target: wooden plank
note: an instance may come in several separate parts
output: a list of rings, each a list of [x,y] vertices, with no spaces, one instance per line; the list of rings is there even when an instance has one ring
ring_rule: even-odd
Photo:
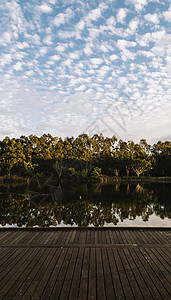
[[[65,244],[69,244],[70,240],[72,236],[72,231],[67,231],[67,236],[65,240]]]
[[[86,239],[86,244],[91,244],[91,235],[90,237],[91,233],[89,229],[87,232]]]
[[[96,263],[95,248],[91,248],[90,251],[90,258],[89,271],[88,288],[88,300],[91,300],[96,299]]]
[[[170,263],[170,255],[171,255],[168,250],[169,249],[160,248],[158,249],[154,248],[158,251],[156,252],[159,252],[161,257],[165,260],[166,264],[166,266],[170,268],[171,267],[169,261]]]
[[[62,242],[65,244],[67,244],[68,234],[69,236],[69,231],[63,231],[62,236],[60,236],[60,239],[62,237]],[[60,240],[59,238],[58,242],[59,244],[59,240]]]
[[[80,231],[77,231],[76,234],[74,241],[74,243],[78,243],[79,244],[80,235]]]
[[[86,241],[86,229],[85,231],[84,229],[80,231],[79,243],[82,245],[84,245]]]
[[[96,248],[96,265],[97,281],[96,285],[97,283],[97,299],[99,300],[106,299],[106,297],[104,281],[103,267],[102,258],[101,250],[100,248]]]
[[[103,265],[104,281],[105,289],[106,299],[116,299],[115,293],[114,291],[112,278],[110,270],[108,257],[107,252],[105,248],[103,248],[102,251],[102,261]]]
[[[61,237],[63,232],[59,230],[60,231],[55,231],[54,240],[53,238],[52,244],[58,244],[60,239],[60,237]]]
[[[108,248],[107,250],[109,262],[109,265],[112,277],[114,289],[116,297],[116,299],[120,299],[121,300],[125,299],[121,283],[118,270],[117,267],[114,255],[113,254],[112,248]]]
[[[135,235],[136,230],[134,229],[132,230],[127,230],[127,231],[129,235],[132,240],[133,245],[134,244],[137,244],[137,239]]]
[[[126,232],[127,231],[124,230],[120,231],[120,232],[122,236],[123,244],[129,244],[129,239],[127,239]]]
[[[128,242],[128,244],[136,244],[134,239],[133,238],[129,230],[127,229],[125,232],[126,238]]]
[[[136,244],[140,244],[138,245],[144,244],[148,244],[147,239],[147,235],[144,236],[142,231],[134,231],[134,235],[136,239]]]
[[[127,278],[123,265],[118,252],[118,249],[115,249],[114,247],[113,252],[115,259],[120,279],[124,293],[126,299],[134,299],[134,297],[132,292],[131,287]]]
[[[53,243],[54,235],[56,233],[52,232],[49,232],[48,236],[47,234],[45,241],[44,239],[44,244],[50,244],[48,243],[52,244]]]
[[[84,254],[84,248],[80,248],[78,251],[78,254],[75,268],[73,274],[73,278],[70,289],[69,296],[69,300],[78,299],[79,285],[80,287],[81,274],[83,262]]]
[[[12,243],[20,243],[25,244],[30,243],[31,238],[36,235],[36,233],[37,231],[36,231],[32,233],[31,231],[27,231],[24,235],[24,232],[18,232],[18,238],[17,240],[13,240]],[[40,234],[38,231],[39,234],[40,236]],[[36,241],[38,240],[37,238]]]
[[[135,263],[141,274],[141,275],[143,278],[146,285],[150,290],[151,296],[149,299],[155,299],[153,300],[160,299],[161,299],[161,296],[158,291],[154,283],[148,273],[146,263],[143,258],[140,252],[139,253],[139,249],[134,248],[133,250],[132,248],[131,254]]]
[[[72,248],[69,248],[67,251],[65,259],[63,261],[62,266],[56,279],[56,281],[54,287],[50,296],[50,299],[53,300],[60,299],[60,296],[63,285],[65,280],[66,274],[68,269],[72,254],[73,250]]]
[[[97,231],[98,235],[98,244],[102,244],[103,243],[102,239],[102,235],[101,230],[99,230]]]
[[[151,243],[154,244],[160,244],[160,242],[157,236],[157,232],[155,231],[151,232],[149,229],[148,233],[148,237],[151,239]]]
[[[28,241],[27,239],[27,244],[31,244],[36,242],[36,244],[39,240],[39,238],[41,234],[41,231],[40,233],[37,229],[32,235],[32,232],[30,232],[30,237]],[[21,242],[24,243],[24,241]]]
[[[161,267],[162,272],[168,281],[170,284],[171,282],[171,267],[168,261],[166,262],[165,258],[164,260],[163,258],[160,254],[160,249],[159,247],[156,251],[156,249],[150,248],[152,249],[150,249],[153,254],[154,254],[154,258],[155,262],[160,269]]]
[[[142,300],[143,298],[142,294],[136,281],[136,278],[135,278],[131,268],[130,269],[129,261],[129,257],[126,257],[124,252],[122,248],[120,248],[119,247],[118,252],[120,256],[120,258],[124,267],[125,272],[131,288],[132,292],[134,296],[134,298]]]
[[[55,255],[56,260],[52,262],[54,262],[54,264],[51,271],[50,277],[48,281],[41,297],[43,299],[49,299],[54,287],[57,278],[62,265],[64,260],[66,256],[67,250],[65,249],[57,249]]]
[[[13,231],[14,232],[10,232],[10,235],[3,240],[2,244],[5,244],[10,243],[20,238],[20,235],[24,236],[27,234],[25,233],[21,233]]]
[[[0,268],[1,266],[11,255],[14,249],[10,248],[6,248],[2,247],[4,248],[0,248]]]
[[[20,255],[21,255],[23,249],[21,248],[14,248],[12,253],[11,254],[8,258],[6,262],[5,260],[5,268],[3,263],[0,268],[0,275],[2,279],[7,273],[8,275],[8,273],[15,265],[20,259]],[[1,285],[1,281],[0,283]],[[26,250],[27,252],[27,249]]]
[[[44,266],[45,271],[43,277],[42,275],[41,281],[40,279],[32,297],[32,299],[36,299],[36,300],[41,298],[41,296],[43,293],[46,287],[47,283],[50,278],[51,273],[53,269],[54,265],[56,261],[56,249],[51,249],[51,250],[47,257],[46,262]],[[32,280],[35,281],[35,279]]]
[[[78,298],[78,299],[82,300],[87,299],[88,291],[88,286],[89,282],[88,284],[89,272],[89,262],[90,250],[89,248],[85,248],[84,253],[83,263],[81,272],[80,283]]]
[[[167,296],[163,298],[165,299],[169,299],[168,296],[167,292],[164,289],[161,283],[158,279],[155,273],[152,268],[151,268],[149,264],[148,257],[144,255],[143,254],[144,249],[140,248],[139,247],[138,255],[140,258],[142,263],[148,274],[148,279],[147,284],[150,284],[151,289],[153,289],[153,295],[156,294],[155,300],[156,299],[160,298],[159,299],[165,295]],[[137,254],[137,250],[136,248],[134,249],[136,252]],[[150,283],[151,280],[153,284]],[[149,280],[150,278],[150,282]],[[154,287],[155,285],[155,289]],[[162,294],[163,292],[163,296]]]
[[[73,278],[74,270],[76,266],[76,263],[78,255],[78,249],[76,248],[74,249],[73,250],[72,255],[69,263],[66,275],[63,283],[61,292],[60,297],[60,299],[68,299],[72,283]]]
[[[95,242],[93,243],[97,244],[98,242],[98,234],[97,229],[94,233],[95,237],[94,236]]]
[[[36,250],[38,249],[31,249],[30,254],[26,261],[22,264],[19,270],[18,272],[17,270],[17,276],[15,276],[15,280],[9,290],[7,288],[7,292],[5,296],[8,299],[15,299],[20,300],[23,295],[23,290],[21,289],[22,283],[26,280],[28,276],[30,271],[30,267],[33,268],[34,264],[36,264],[36,260],[38,259],[38,253],[40,256],[41,252],[39,251]],[[27,283],[27,287],[28,289],[28,285]],[[27,282],[28,284],[28,281]]]
[[[134,275],[134,279],[137,283],[138,287],[144,298],[145,299],[152,299],[152,296],[149,289],[149,286],[147,286],[143,278],[143,274],[141,273],[141,269],[136,265],[136,261],[134,261],[134,259],[132,255],[132,250],[127,248],[123,248],[123,253],[124,251],[127,260],[129,264],[129,267],[132,271]],[[139,294],[135,294],[134,289],[133,291],[135,295],[135,299],[137,299],[138,295]],[[140,297],[141,299],[141,296]]]
[[[157,231],[157,234],[160,239],[163,243],[171,243],[171,237],[170,237],[165,233],[167,232]]]
[[[0,283],[1,296],[2,300],[4,296],[6,296],[7,293],[10,292],[11,288],[15,283],[18,279],[20,275],[20,272],[22,272],[22,267],[25,263],[27,265],[29,264],[29,260],[26,259],[32,254],[33,250],[34,249],[24,249],[23,248],[22,253],[23,251],[22,256],[20,254],[20,258],[19,260],[12,269],[8,272],[6,276],[3,276],[3,274],[2,274],[3,278]],[[13,298],[13,295],[12,296]],[[8,297],[7,298],[8,300]]]
[[[3,242],[7,240],[10,235],[11,237],[11,232],[9,231],[0,231],[1,236],[0,237],[0,245],[3,243],[5,243]]]
[[[163,273],[163,269],[160,264],[159,266],[159,260],[156,265],[156,260],[154,254],[150,251],[152,250],[148,248],[146,249],[140,249],[140,250],[143,254],[145,258],[148,262],[148,263],[151,268],[149,268],[151,274],[155,279],[156,283],[160,289],[160,294],[161,292],[162,297],[164,297],[164,299],[169,299],[171,296],[171,294],[168,292],[171,291],[171,287]]]
[[[114,232],[115,231],[109,230],[109,233],[111,244],[116,244],[116,240]]]
[[[107,240],[106,236],[108,233],[108,232],[106,229],[105,232],[102,228],[101,232],[102,242],[102,244],[107,244]]]
[[[59,235],[57,235],[55,239],[55,243],[59,244],[62,243],[64,239],[63,240],[65,232],[61,231],[60,233],[59,231]]]
[[[120,244],[124,244],[121,233],[123,231],[117,230],[116,233],[118,240],[119,245]]]
[[[76,231],[74,229],[71,234],[71,236],[69,242],[71,244],[75,243],[74,242],[74,240],[76,235]]]
[[[39,261],[43,253],[43,249],[38,249],[36,248],[32,254],[32,257],[29,264],[22,274],[22,279],[21,277],[20,281],[16,281],[20,283],[20,286],[17,292],[13,298],[13,300],[18,300],[22,299],[22,298],[25,294],[27,290],[32,283],[37,273],[38,268],[37,267],[39,263]]]
[[[29,286],[26,292],[23,296],[22,299],[31,299],[33,296],[36,289],[44,274],[46,270],[48,263],[48,257],[52,251],[54,249],[50,249],[50,248],[48,249],[43,249],[42,254],[35,267],[34,266],[35,270],[36,275],[35,275],[34,279]]]

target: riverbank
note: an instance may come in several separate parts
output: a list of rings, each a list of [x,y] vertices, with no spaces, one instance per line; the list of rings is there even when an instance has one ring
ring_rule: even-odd
[[[120,176],[113,176],[101,175],[100,177],[96,178],[91,177],[83,178],[72,178],[70,179],[66,178],[62,178],[60,179],[56,177],[55,178],[53,177],[49,180],[48,181],[48,177],[39,177],[39,180],[45,182],[47,179],[49,184],[50,183],[69,182],[91,182],[112,183],[163,183],[171,183],[171,177],[159,177],[133,176],[125,177],[127,176],[118,177]],[[30,178],[26,177],[20,177],[15,175],[10,178],[7,176],[0,176],[0,185],[7,184],[5,183],[22,184],[27,184],[31,182],[36,182],[38,177],[34,177]]]

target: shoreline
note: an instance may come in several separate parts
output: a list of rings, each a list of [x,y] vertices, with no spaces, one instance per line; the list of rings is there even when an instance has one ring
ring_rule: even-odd
[[[128,176],[122,176],[122,177],[102,175],[98,178],[89,178],[81,179],[83,178],[77,179],[68,179],[64,178],[60,179],[56,178],[49,181],[52,183],[65,183],[69,182],[88,183],[100,183],[105,184],[103,183],[109,184],[113,183],[117,184],[124,183],[171,183],[171,177],[152,177],[138,176],[140,177],[135,176],[131,176],[127,177]],[[29,184],[31,181],[36,182],[36,179],[23,177],[14,176],[10,178],[8,178],[5,176],[0,176],[0,185],[9,184]],[[49,177],[45,177],[43,178],[47,178]]]

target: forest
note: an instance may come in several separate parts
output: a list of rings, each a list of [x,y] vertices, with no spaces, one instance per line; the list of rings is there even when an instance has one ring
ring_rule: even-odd
[[[145,139],[141,139],[139,142],[118,140],[115,136],[111,137],[104,137],[103,134],[96,134],[90,137],[86,134],[82,134],[77,137],[67,137],[64,139],[53,136],[49,134],[44,134],[40,137],[35,135],[25,136],[18,138],[13,138],[5,137],[0,143],[0,178],[13,178],[17,177],[26,178],[30,178],[35,175],[49,176],[55,174],[59,180],[70,179],[74,180],[85,179],[93,179],[102,178],[103,176],[118,177],[142,176],[147,177],[162,177],[171,176],[171,142],[167,141],[163,142],[159,141],[155,144],[149,145]]]

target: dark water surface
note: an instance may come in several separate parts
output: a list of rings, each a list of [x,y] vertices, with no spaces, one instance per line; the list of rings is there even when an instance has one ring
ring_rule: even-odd
[[[146,226],[171,227],[171,183],[159,184],[119,184],[92,184],[91,183],[72,183],[52,185],[48,184],[39,184],[19,186],[5,185],[0,185],[0,226],[5,226],[32,227],[36,226],[40,227],[59,226]]]

